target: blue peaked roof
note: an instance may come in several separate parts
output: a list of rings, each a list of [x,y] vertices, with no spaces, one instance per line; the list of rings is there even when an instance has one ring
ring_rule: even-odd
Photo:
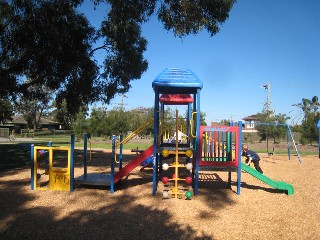
[[[190,70],[186,68],[166,68],[163,72],[159,74],[153,82],[152,84],[153,90],[158,89],[160,94],[161,93],[187,93],[189,94],[196,93],[198,89],[202,89],[203,85],[203,84],[195,74]]]

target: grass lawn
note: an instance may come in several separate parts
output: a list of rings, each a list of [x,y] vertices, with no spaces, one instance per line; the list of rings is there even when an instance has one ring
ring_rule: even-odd
[[[51,142],[52,140],[53,146],[70,146],[70,137],[53,136],[51,137],[35,138],[30,141],[19,139],[23,141],[5,142],[0,143],[0,170],[12,169],[19,167],[24,166],[29,163],[30,156],[29,153],[30,145],[33,144],[43,146],[47,146],[50,140]],[[124,150],[128,150],[135,149],[143,150],[149,147],[152,143],[152,139],[135,139],[124,145]],[[88,142],[88,150],[93,149],[111,149],[111,139],[106,140],[101,138],[95,138]],[[298,146],[299,151],[300,155],[318,155],[318,147],[314,145],[315,146]],[[264,144],[251,144],[250,148],[258,153],[267,153],[266,149]],[[284,155],[288,153],[286,144],[282,144],[284,145],[276,148],[274,154]],[[75,144],[76,151],[83,151],[83,140],[77,140]],[[292,155],[296,155],[295,149],[291,148],[289,153]]]
[[[70,137],[53,137],[47,138],[35,138],[31,140],[8,142],[0,142],[0,171],[18,168],[30,163],[30,145],[33,144],[41,146],[48,146],[49,141],[52,141],[53,146],[70,146]],[[88,152],[90,149],[111,149],[111,140],[96,139],[92,139],[92,141],[88,142]],[[152,140],[148,141],[138,142],[130,142],[124,145],[124,150],[138,149],[141,150],[145,149],[152,145]],[[75,144],[76,151],[79,151],[79,154],[81,154],[83,147],[83,140],[81,141],[76,141]]]

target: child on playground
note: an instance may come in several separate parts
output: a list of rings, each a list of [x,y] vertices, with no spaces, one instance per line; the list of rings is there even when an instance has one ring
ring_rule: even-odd
[[[176,135],[176,131],[174,134],[174,138],[173,136],[175,142],[177,139],[180,144],[182,142],[182,138],[185,137],[187,137],[187,135],[180,131],[182,130],[178,129],[178,133]]]
[[[255,169],[259,172],[263,174],[263,172],[259,164],[260,160],[260,159],[259,155],[255,152],[251,150],[249,150],[247,145],[245,144],[243,144],[242,147],[242,156],[246,157],[246,159],[245,164],[249,166],[251,162],[254,164]]]

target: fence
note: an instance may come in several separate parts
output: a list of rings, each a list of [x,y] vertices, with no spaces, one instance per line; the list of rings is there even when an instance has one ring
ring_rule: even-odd
[[[9,134],[10,136],[9,132],[9,128],[0,128],[0,137],[3,138],[9,138]]]

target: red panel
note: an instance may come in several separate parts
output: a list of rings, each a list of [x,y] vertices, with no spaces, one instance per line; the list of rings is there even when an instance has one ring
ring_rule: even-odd
[[[213,132],[214,142],[218,141],[217,140],[217,133],[220,132],[231,132],[235,134],[235,157],[234,161],[223,162],[217,161],[202,161],[202,157],[203,153],[202,154],[203,148],[203,137],[200,137],[200,141],[199,162],[199,166],[210,166],[225,167],[229,167],[238,166],[239,148],[238,150],[239,132],[239,128],[235,126],[200,126],[200,136],[204,136],[203,135],[205,131],[212,132]],[[214,150],[214,158],[218,157]]]
[[[159,99],[160,101],[161,102],[165,104],[176,105],[186,104],[191,103],[193,102],[193,98],[188,94],[162,94]]]

